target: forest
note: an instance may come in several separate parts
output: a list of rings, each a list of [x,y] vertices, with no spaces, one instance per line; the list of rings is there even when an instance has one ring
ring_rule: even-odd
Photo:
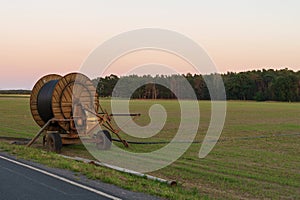
[[[176,95],[172,91],[183,91],[186,89],[182,87],[182,81],[187,80],[196,94],[197,99],[202,100],[210,100],[210,95],[205,80],[212,80],[214,76],[213,74],[209,75],[191,74],[190,73],[183,75],[158,75],[154,77],[149,75],[140,76],[132,75],[119,77],[113,74],[109,76],[96,78],[93,81],[97,88],[98,93],[102,97],[108,97],[113,96],[122,98],[123,97],[128,97],[128,94],[131,94],[130,98],[137,99],[177,99]],[[300,101],[300,71],[293,71],[286,68],[285,69],[277,70],[270,69],[257,70],[242,72],[228,72],[225,74],[220,74],[223,80],[226,92],[226,96],[227,100],[244,100],[267,101],[282,101],[291,102]],[[119,80],[122,84],[118,84],[119,91],[113,90]],[[141,85],[143,83],[148,83],[138,88],[137,85]],[[158,83],[163,83],[169,87],[166,87]],[[131,88],[136,88],[135,91],[130,91]]]
[[[0,94],[16,94],[27,95],[31,94],[31,90],[28,90],[19,89],[15,90],[0,90]]]

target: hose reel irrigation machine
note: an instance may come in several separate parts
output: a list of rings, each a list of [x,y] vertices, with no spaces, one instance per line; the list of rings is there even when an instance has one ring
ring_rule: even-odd
[[[63,144],[77,144],[84,140],[95,144],[98,149],[105,150],[110,149],[112,140],[111,133],[116,135],[126,148],[129,144],[119,136],[119,130],[114,128],[112,124],[112,116],[117,115],[117,114],[109,114],[101,107],[95,87],[90,79],[86,76],[80,73],[70,73],[63,77],[56,74],[47,75],[38,80],[34,87],[33,87],[30,99],[30,107],[33,118],[41,128],[34,138],[26,146],[31,146],[38,138],[39,136],[43,136],[43,145],[47,145],[50,151],[60,152]],[[122,116],[127,115],[135,117],[136,116],[140,116],[140,114],[119,114]]]

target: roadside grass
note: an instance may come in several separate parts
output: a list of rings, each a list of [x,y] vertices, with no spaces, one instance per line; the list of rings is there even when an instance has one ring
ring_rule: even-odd
[[[300,145],[300,136],[294,133],[300,133],[300,103],[228,101],[228,107],[225,125],[220,140],[210,154],[205,159],[198,159],[198,153],[202,144],[192,144],[182,157],[167,167],[151,173],[153,175],[168,179],[176,179],[182,184],[176,189],[150,183],[144,179],[151,186],[145,188],[137,186],[129,189],[155,194],[163,193],[163,197],[173,199],[189,199],[208,198],[231,199],[300,199],[300,193]],[[29,98],[22,98],[2,97],[0,101],[0,112],[4,113],[0,119],[0,136],[33,137],[39,128],[32,119],[29,108]],[[150,121],[148,113],[151,106],[155,104],[161,104],[166,110],[168,114],[167,122],[160,133],[150,138],[144,139],[123,135],[125,139],[136,141],[169,141],[175,135],[180,122],[180,109],[176,101],[159,100],[155,101],[141,100],[132,100],[129,110],[134,113],[139,113],[143,115],[135,120],[138,125],[147,125]],[[209,123],[211,110],[209,101],[199,101],[201,116],[200,125],[195,140],[201,141],[205,136]],[[93,159],[92,155],[81,145],[69,145],[62,148],[62,153],[66,155],[77,156]],[[160,148],[165,145],[131,145],[130,151],[137,152],[150,152]],[[30,159],[44,160],[33,157],[39,155],[42,148],[39,142],[35,147],[39,149],[13,146],[8,148],[18,148],[28,152],[23,154],[34,154]],[[108,181],[115,178],[115,172],[108,170],[111,176],[90,172],[98,179]],[[126,188],[130,182],[140,182],[139,178],[130,176],[132,180],[114,183]],[[100,104],[110,112],[109,100],[101,100]],[[42,156],[55,156],[55,154],[43,152]],[[67,168],[73,166],[67,162],[62,167]],[[88,177],[92,177],[84,172]],[[258,136],[267,136],[262,138]],[[121,147],[121,144],[116,144]],[[97,170],[92,168],[88,169]]]
[[[9,153],[15,156],[20,159],[30,160],[34,162],[40,163],[53,168],[57,168],[69,170],[86,176],[87,178],[95,180],[100,180],[104,182],[116,185],[129,190],[146,193],[158,196],[169,199],[210,199],[204,195],[200,195],[196,189],[191,189],[187,190],[181,186],[171,187],[166,184],[155,181],[152,181],[142,177],[138,177],[106,168],[105,167],[97,166],[91,164],[79,162],[71,160],[61,157],[55,153],[44,151],[40,149],[34,148],[27,148],[24,146],[10,145],[4,142],[0,142],[0,151]]]

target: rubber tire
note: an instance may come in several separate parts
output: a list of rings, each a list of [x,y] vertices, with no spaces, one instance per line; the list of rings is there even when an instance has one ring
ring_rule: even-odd
[[[47,134],[47,140],[46,138],[47,142],[48,150],[53,152],[60,153],[61,151],[62,145],[62,141],[60,135],[61,134],[55,133],[51,133]]]
[[[100,139],[104,142],[98,143],[96,143],[96,148],[100,150],[109,150],[111,147],[112,142],[112,138],[109,132],[110,131],[104,130],[100,130],[102,131],[98,131],[97,135],[96,133],[96,138],[99,139]]]

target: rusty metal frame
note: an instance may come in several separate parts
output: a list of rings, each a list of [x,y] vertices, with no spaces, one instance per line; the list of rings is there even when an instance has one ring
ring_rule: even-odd
[[[96,113],[94,112],[88,108],[84,108],[84,111],[85,110],[93,115],[97,118],[98,123],[96,123],[90,128],[88,130],[84,135],[80,135],[76,129],[71,131],[71,132],[64,134],[60,134],[62,139],[63,144],[73,144],[80,143],[80,136],[90,136],[90,134],[98,125],[102,126],[110,131],[115,134],[125,147],[129,147],[129,146],[126,140],[122,139],[122,138],[119,133],[122,129],[115,129],[112,124],[111,121],[113,116],[132,116],[135,118],[141,115],[139,114],[108,114],[106,110],[105,111],[100,107],[102,113]],[[74,118],[77,118],[73,116],[71,119],[59,119],[53,118],[48,121],[39,131],[35,136],[27,145],[29,147],[37,140],[44,131],[47,131],[47,128],[52,124],[50,123],[61,122],[69,122],[74,124]],[[84,138],[85,141],[89,140],[91,141],[95,141],[95,139],[91,138]],[[122,125],[124,126],[128,123],[126,123]]]

